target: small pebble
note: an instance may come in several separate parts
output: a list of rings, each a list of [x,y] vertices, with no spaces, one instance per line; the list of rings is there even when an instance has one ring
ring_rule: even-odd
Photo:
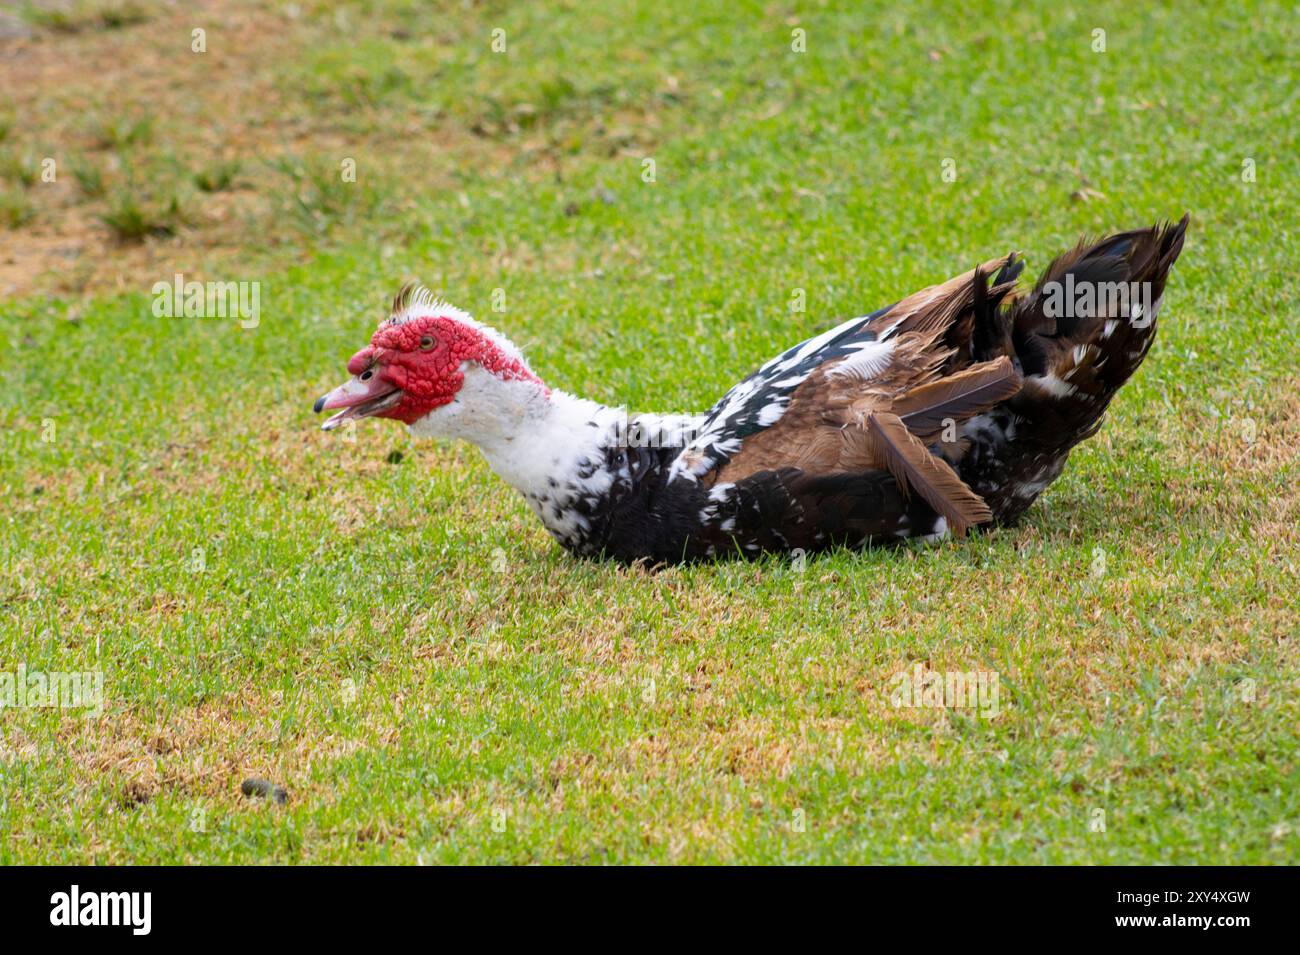
[[[287,791],[266,780],[258,778],[248,778],[243,781],[240,788],[245,796],[253,796],[268,797],[277,804],[283,804],[287,802]]]

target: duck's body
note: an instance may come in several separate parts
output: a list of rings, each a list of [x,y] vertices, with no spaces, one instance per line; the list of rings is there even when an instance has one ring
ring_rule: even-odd
[[[389,320],[349,366],[358,377],[317,404],[348,408],[329,423],[373,413],[405,420],[416,436],[461,437],[479,444],[496,473],[520,490],[557,541],[576,553],[626,561],[673,562],[945,536],[977,525],[1013,523],[1062,469],[1073,445],[1095,433],[1110,399],[1141,362],[1150,346],[1167,272],[1181,250],[1187,218],[1180,223],[1116,235],[1060,256],[1028,295],[1014,291],[1022,263],[1012,254],[801,343],[770,361],[732,389],[706,415],[638,416],[546,388],[507,341],[452,309],[418,294],[400,293]],[[368,373],[397,388],[400,399],[361,378]],[[1111,296],[1112,283],[1122,283],[1133,295]]]

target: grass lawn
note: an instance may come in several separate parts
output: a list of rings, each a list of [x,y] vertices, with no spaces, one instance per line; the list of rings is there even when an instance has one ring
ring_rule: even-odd
[[[103,3],[2,5],[29,35],[1,41],[0,213],[0,671],[102,671],[104,709],[0,708],[0,862],[702,862],[1293,863],[1300,859],[1300,494],[1297,490],[1300,152],[1300,26],[1288,4],[1098,4],[1086,13],[1046,1],[965,4],[660,2],[140,3],[110,18]],[[1191,211],[1192,223],[1147,362],[1021,526],[938,545],[640,572],[565,555],[472,447],[413,442],[391,421],[324,435],[310,401],[338,383],[402,280],[416,277],[515,338],[550,385],[639,410],[703,410],[744,373],[799,338],[1016,248],[1034,275],[1080,234],[1134,227]],[[257,327],[226,318],[155,318],[151,286],[185,278],[261,282]],[[999,711],[893,706],[894,675],[926,669],[997,674]],[[240,794],[246,776],[285,787],[284,805]]]

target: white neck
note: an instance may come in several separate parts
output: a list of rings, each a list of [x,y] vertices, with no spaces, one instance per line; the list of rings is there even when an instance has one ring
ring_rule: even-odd
[[[623,408],[606,406],[559,391],[550,391],[538,381],[502,379],[472,362],[462,366],[464,381],[454,400],[413,423],[409,428],[415,437],[460,438],[480,447],[494,473],[521,492],[550,532],[563,543],[574,545],[590,526],[581,512],[606,495],[618,477],[628,477],[626,457],[607,453],[625,442],[650,442],[653,447],[680,447],[704,421],[701,415],[637,415],[630,423]]]
[[[608,490],[609,476],[601,477],[610,434],[622,411],[557,391],[549,391],[537,381],[503,379],[472,363],[463,366],[464,382],[455,399],[411,424],[411,433],[417,437],[463,438],[479,446],[495,473],[525,495],[550,527],[551,523],[537,503],[541,498],[554,499],[557,485],[590,494]],[[599,470],[585,479],[579,476],[591,470],[594,464]]]

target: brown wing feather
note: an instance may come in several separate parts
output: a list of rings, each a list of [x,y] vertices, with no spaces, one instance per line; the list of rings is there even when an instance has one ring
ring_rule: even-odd
[[[746,437],[741,448],[709,479],[711,483],[735,482],[762,471],[794,466],[810,474],[838,473],[857,461],[869,465],[874,456],[861,450],[848,432],[859,430],[868,414],[890,411],[901,396],[944,384],[944,366],[953,364],[958,351],[953,339],[969,337],[968,322],[956,328],[973,308],[978,294],[993,307],[1015,284],[1007,281],[985,291],[986,275],[1007,267],[1013,257],[1003,257],[907,297],[867,326],[880,336],[888,329],[895,348],[887,368],[867,379],[836,373],[835,368],[848,359],[838,358],[818,366],[795,390],[782,417],[771,426]],[[938,425],[923,433],[937,432],[945,416],[960,420],[983,409],[979,402],[988,396],[990,405],[1001,399],[990,398],[1001,388],[1019,387],[1019,380],[1008,364],[989,363],[989,370],[977,372],[970,381],[971,393],[963,402],[959,393],[924,392],[905,410],[916,415],[914,431],[925,420],[924,406],[927,399],[948,402],[939,406]],[[968,380],[955,373],[951,377],[960,386]],[[987,388],[982,391],[976,385],[987,380]]]
[[[972,301],[972,283],[977,271],[990,274],[1006,264],[1010,258],[1006,256],[983,263],[978,267],[954,277],[944,282],[918,291],[899,301],[894,307],[874,320],[868,327],[878,332],[896,325],[898,333],[908,332],[943,331],[949,326],[960,311]]]
[[[931,454],[921,439],[912,434],[898,416],[888,413],[878,413],[867,417],[867,430],[885,465],[902,488],[915,490],[934,510],[946,519],[949,528],[956,537],[964,536],[968,528],[992,520],[991,511],[983,500],[966,486],[947,463]]]
[[[975,365],[949,376],[911,389],[893,401],[890,410],[901,419],[911,432],[923,438],[930,438],[943,428],[945,420],[963,421],[1015,395],[1022,386],[1023,378],[1006,356],[991,361]]]

